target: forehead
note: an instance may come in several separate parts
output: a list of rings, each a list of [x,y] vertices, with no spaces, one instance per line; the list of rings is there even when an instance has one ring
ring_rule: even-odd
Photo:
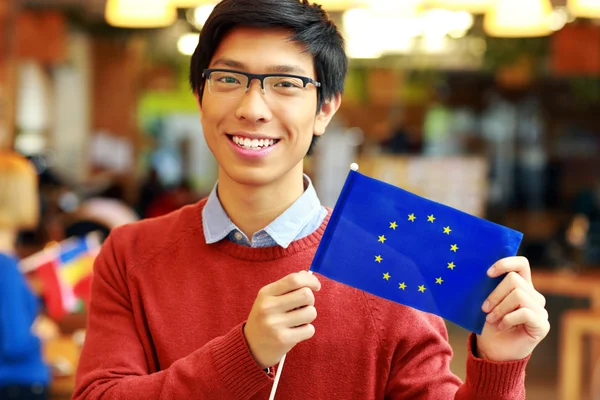
[[[215,67],[241,69],[247,72],[258,73],[263,73],[275,70],[289,69],[291,73],[299,73],[309,76],[314,76],[313,56],[301,45],[290,40],[291,32],[281,29],[235,28],[222,39],[210,62],[210,67]]]

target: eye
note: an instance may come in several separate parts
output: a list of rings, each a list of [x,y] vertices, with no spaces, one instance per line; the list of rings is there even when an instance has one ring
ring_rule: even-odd
[[[221,83],[231,84],[240,83],[239,80],[232,76],[222,76],[218,78],[217,77],[217,81]]]
[[[274,82],[273,86],[277,88],[294,89],[302,89],[304,85],[301,79],[284,77],[280,77],[282,78],[276,78],[275,82]]]
[[[229,73],[225,72],[214,72],[211,76],[211,78],[215,83],[228,85],[232,85],[241,84],[241,78],[236,74]]]

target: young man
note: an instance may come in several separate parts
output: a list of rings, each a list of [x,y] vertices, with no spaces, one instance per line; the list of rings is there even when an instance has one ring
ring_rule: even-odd
[[[274,370],[282,356],[289,352],[277,392],[278,399],[472,399],[523,399],[525,367],[530,354],[549,329],[543,298],[532,286],[528,261],[514,256],[497,262],[488,275],[506,277],[482,307],[489,315],[482,336],[470,336],[466,383],[462,383],[448,370],[452,354],[442,319],[407,307],[403,307],[307,272],[329,218],[329,212],[321,206],[309,179],[303,175],[303,159],[315,137],[322,135],[339,106],[347,64],[341,35],[320,7],[296,0],[225,0],[217,5],[204,27],[191,66],[191,83],[198,102],[206,140],[219,165],[218,184],[208,199],[161,218],[149,220],[113,230],[96,262],[88,331],[78,370],[75,399],[267,399],[273,383]]]

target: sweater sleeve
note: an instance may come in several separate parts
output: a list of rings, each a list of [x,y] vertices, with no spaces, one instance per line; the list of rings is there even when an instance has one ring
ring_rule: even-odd
[[[485,360],[475,357],[476,335],[471,333],[468,340],[467,374],[465,383],[461,386],[456,395],[456,399],[513,399],[517,400],[526,398],[525,387],[525,370],[530,356],[523,359],[507,362],[495,362]]]
[[[525,369],[528,359],[501,363],[488,361],[475,357],[474,352],[476,336],[472,333],[469,337],[466,381],[462,383],[450,370],[450,362],[452,358],[452,351],[448,341],[446,328],[442,319],[428,314],[419,313],[417,321],[412,321],[410,329],[412,332],[405,336],[408,343],[401,343],[394,354],[385,399],[438,399],[473,400],[477,399],[496,400],[514,400],[525,399],[525,389],[524,385]]]
[[[154,364],[156,355],[151,344],[143,342],[137,329],[132,307],[126,272],[116,261],[113,239],[109,236],[95,262],[87,333],[76,375],[76,387],[73,400],[118,399],[140,400],[161,399],[247,399],[273,382],[272,378],[264,372],[252,357],[243,335],[243,322],[236,326],[223,336],[215,338],[190,354],[176,361],[166,368],[152,374],[150,366]]]

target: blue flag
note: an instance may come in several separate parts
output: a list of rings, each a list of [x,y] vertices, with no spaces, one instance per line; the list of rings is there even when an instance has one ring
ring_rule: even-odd
[[[516,231],[421,197],[383,182],[350,170],[310,269],[329,278],[389,300],[440,316],[478,334],[482,331],[486,315],[481,309],[483,302],[499,283],[502,277],[492,279],[487,276],[487,269],[501,258],[516,255],[523,235]]]

